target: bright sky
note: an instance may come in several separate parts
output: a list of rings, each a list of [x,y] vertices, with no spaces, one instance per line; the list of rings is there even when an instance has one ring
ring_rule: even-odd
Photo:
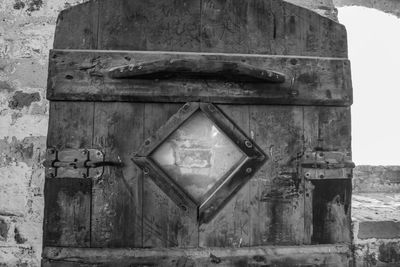
[[[339,9],[339,21],[346,26],[348,35],[349,56],[351,64],[354,98],[354,103],[352,107],[352,139],[353,161],[358,165],[400,165],[400,41],[400,18],[372,9],[361,7],[344,7]]]

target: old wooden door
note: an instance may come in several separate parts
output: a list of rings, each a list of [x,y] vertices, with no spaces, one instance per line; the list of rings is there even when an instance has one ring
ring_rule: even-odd
[[[43,266],[351,266],[350,202],[352,169],[350,139],[350,109],[352,93],[345,29],[342,25],[303,8],[278,0],[183,0],[179,1],[95,0],[61,11],[57,24],[54,47],[50,54],[48,86],[48,98],[50,102],[50,118],[47,144]]]

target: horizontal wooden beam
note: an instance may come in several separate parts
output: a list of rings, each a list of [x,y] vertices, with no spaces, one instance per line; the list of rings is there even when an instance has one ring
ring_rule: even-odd
[[[349,59],[339,58],[252,55],[244,54],[156,52],[126,51],[79,50],[52,50],[50,54],[50,60],[47,97],[49,100],[78,101],[119,101],[142,102],[203,102],[249,104],[313,105],[348,106],[352,104],[352,91]],[[272,76],[266,80],[253,77]],[[121,75],[117,75],[119,71],[123,71]],[[145,71],[140,70],[145,67]]]
[[[45,262],[65,262],[85,264],[121,264],[118,266],[132,266],[128,264],[148,264],[152,266],[180,266],[178,262],[192,262],[195,264],[189,266],[209,266],[216,262],[221,264],[215,266],[270,266],[298,266],[302,265],[323,266],[349,266],[351,259],[351,253],[349,245],[343,244],[338,244],[334,245],[291,246],[273,246],[230,248],[190,248],[186,249],[172,248],[137,249],[121,248],[77,248],[45,247],[43,251],[43,257]]]

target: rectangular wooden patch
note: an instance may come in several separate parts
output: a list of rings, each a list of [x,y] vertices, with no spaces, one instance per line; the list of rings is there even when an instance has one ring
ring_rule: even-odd
[[[52,246],[61,246],[90,247],[90,225],[91,203],[91,197],[92,181],[88,179],[62,178],[55,179],[50,178],[45,180],[45,211],[44,234],[44,244]]]

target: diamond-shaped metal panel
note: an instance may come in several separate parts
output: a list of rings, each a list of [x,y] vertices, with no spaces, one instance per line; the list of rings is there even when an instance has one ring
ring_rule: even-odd
[[[197,208],[199,216],[200,223],[208,222],[223,206],[251,177],[266,159],[264,153],[233,123],[215,106],[209,103],[194,103],[187,103],[173,116],[152,136],[148,138],[132,160],[142,169],[145,176],[150,178],[179,206],[183,209]]]

